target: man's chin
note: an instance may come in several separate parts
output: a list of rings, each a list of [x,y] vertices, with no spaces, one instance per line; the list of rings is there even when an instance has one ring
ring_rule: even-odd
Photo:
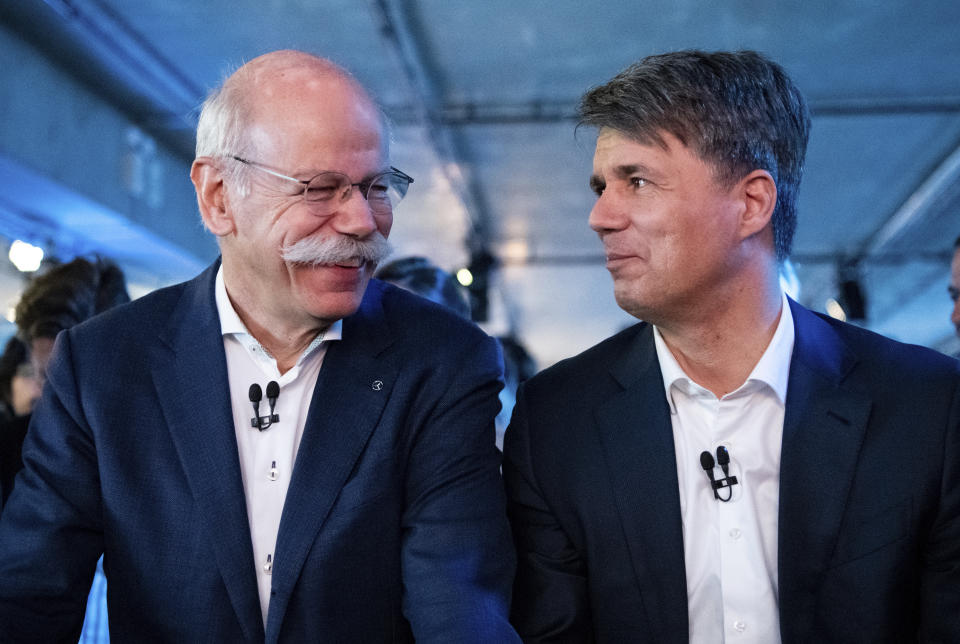
[[[327,324],[351,316],[359,309],[362,299],[362,295],[344,293],[331,296],[313,297],[303,306],[310,316]]]
[[[366,266],[352,266],[318,265],[296,271],[296,291],[301,307],[313,317],[331,322],[352,315],[359,308],[373,269]]]

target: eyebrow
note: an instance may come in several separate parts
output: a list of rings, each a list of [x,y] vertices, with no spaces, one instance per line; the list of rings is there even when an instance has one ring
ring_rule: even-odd
[[[621,180],[626,179],[635,174],[639,174],[656,182],[662,180],[659,174],[643,164],[624,164],[612,167],[612,173],[615,179]],[[591,189],[596,190],[606,187],[606,181],[601,174],[595,173],[590,176],[589,183]]]
[[[627,164],[615,166],[613,169],[613,175],[619,179],[629,178],[631,175],[638,174],[648,177],[654,178],[660,175],[646,166],[639,164]]]
[[[592,174],[589,179],[589,186],[594,192],[598,192],[605,188],[606,182],[601,176],[596,174]]]

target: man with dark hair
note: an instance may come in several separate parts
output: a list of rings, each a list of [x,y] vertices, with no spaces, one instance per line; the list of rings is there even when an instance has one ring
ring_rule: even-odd
[[[43,381],[56,336],[61,332],[113,307],[130,301],[123,273],[113,262],[100,258],[90,261],[83,258],[77,258],[70,262],[58,265],[35,277],[23,292],[15,310],[18,335],[28,343],[36,377]]]
[[[796,220],[796,202],[810,122],[802,95],[779,66],[758,54],[687,51],[649,57],[584,96],[581,106],[582,123],[599,128],[590,184],[598,197],[588,220],[604,246],[618,304],[642,322],[539,374],[522,387],[505,443],[504,477],[519,560],[511,619],[526,641],[679,642],[960,642],[960,365],[930,350],[901,344],[808,311],[782,294],[777,265],[788,255]]]
[[[953,244],[954,254],[951,263],[951,272],[950,283],[948,287],[948,292],[953,304],[950,320],[954,326],[958,336],[960,336],[960,235]]]
[[[109,581],[110,635],[117,641],[215,642],[517,642],[507,616],[514,562],[493,434],[501,367],[497,343],[466,320],[370,277],[385,254],[395,206],[413,179],[391,165],[383,115],[367,91],[340,66],[301,51],[267,53],[245,64],[208,97],[200,114],[192,173],[203,223],[217,237],[222,257],[196,279],[148,294],[127,306],[60,334],[24,450],[24,469],[0,523],[0,640],[66,641],[77,634],[84,586],[101,551]]]
[[[32,279],[23,292],[15,309],[18,337],[25,345],[32,367],[32,377],[42,386],[56,336],[61,332],[113,307],[130,301],[123,273],[113,262],[100,258],[90,261],[83,258],[77,258],[68,263],[57,265]],[[22,467],[21,450],[30,415],[24,415],[7,428],[16,436],[15,440],[9,437],[4,447],[4,479],[8,482],[4,489],[3,501],[9,496],[15,476]]]

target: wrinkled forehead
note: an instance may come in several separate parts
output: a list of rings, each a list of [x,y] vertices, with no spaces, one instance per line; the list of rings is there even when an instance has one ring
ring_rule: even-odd
[[[280,165],[290,171],[299,171],[335,169],[351,175],[358,173],[362,175],[383,169],[388,165],[388,149],[377,112],[359,104],[345,103],[337,106],[332,102],[279,101],[272,104],[274,108],[261,114],[248,129],[250,142],[258,158]]]
[[[251,68],[244,73],[238,72],[236,81],[242,85],[251,134],[257,133],[256,138],[278,141],[290,139],[316,138],[323,142],[350,140],[362,148],[379,147],[386,159],[388,148],[385,121],[381,110],[365,89],[342,69],[322,59],[294,58],[294,64],[250,63]]]
[[[661,161],[673,154],[682,150],[697,156],[696,151],[690,149],[680,140],[669,132],[661,131],[656,133],[656,137],[644,137],[610,127],[603,127],[598,130],[594,154],[594,167],[598,168],[603,165],[621,165],[625,163],[634,163],[642,159],[657,160]]]

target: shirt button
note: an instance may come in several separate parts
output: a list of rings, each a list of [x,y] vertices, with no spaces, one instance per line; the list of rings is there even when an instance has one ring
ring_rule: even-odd
[[[746,628],[746,624],[742,621],[738,620],[733,623],[733,625],[734,629],[738,632],[744,632]]]
[[[731,538],[735,540],[739,539],[742,535],[742,533],[740,529],[735,528],[731,530],[730,530],[729,534]],[[739,623],[741,622],[736,622]]]
[[[270,469],[268,473],[268,480],[272,481],[276,481],[278,479],[279,473],[276,465],[276,461],[273,461]]]

